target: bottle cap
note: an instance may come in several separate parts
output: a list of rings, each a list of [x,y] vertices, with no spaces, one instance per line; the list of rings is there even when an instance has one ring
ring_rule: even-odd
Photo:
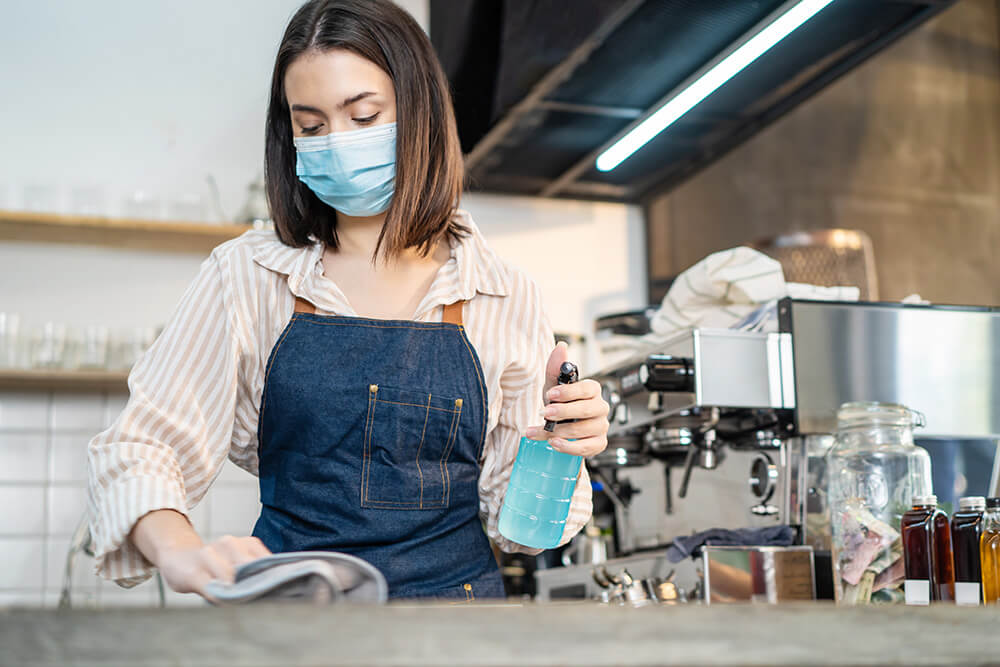
[[[981,496],[972,496],[968,497],[963,497],[959,499],[959,505],[960,509],[981,510],[985,508],[986,504],[986,499]]]
[[[913,506],[937,506],[937,499],[936,495],[927,495],[925,496],[914,496],[912,500]]]
[[[1000,508],[1000,497],[990,497],[986,499],[986,506],[989,508]]]

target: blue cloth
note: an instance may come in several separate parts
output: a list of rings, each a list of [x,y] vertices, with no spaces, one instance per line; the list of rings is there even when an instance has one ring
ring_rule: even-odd
[[[366,560],[385,574],[391,598],[495,598],[504,596],[501,576],[478,515],[479,462],[486,433],[487,397],[480,362],[461,325],[315,315],[296,312],[274,346],[266,369],[259,424],[259,473],[262,510],[253,532],[273,552],[324,550],[344,552]]]
[[[668,549],[666,555],[671,562],[679,562],[688,557],[696,558],[700,555],[701,547],[706,545],[717,546],[788,546],[792,544],[795,538],[795,531],[787,525],[780,525],[761,528],[748,528],[731,530],[723,529],[711,529],[688,536],[676,538]]]

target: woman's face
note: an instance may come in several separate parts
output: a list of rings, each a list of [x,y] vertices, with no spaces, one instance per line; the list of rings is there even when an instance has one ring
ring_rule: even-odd
[[[393,82],[386,72],[370,61],[353,52],[341,49],[324,51],[310,51],[292,62],[285,74],[285,90],[295,137],[315,136],[360,129],[395,122],[396,110]]]

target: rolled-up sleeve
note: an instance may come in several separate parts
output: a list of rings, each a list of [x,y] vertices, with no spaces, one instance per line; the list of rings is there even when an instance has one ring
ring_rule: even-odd
[[[150,577],[154,567],[127,538],[134,525],[144,515],[157,509],[173,509],[186,515],[200,501],[225,461],[231,442],[237,393],[239,351],[219,265],[214,254],[205,261],[161,335],[134,366],[128,380],[130,398],[114,424],[91,440],[88,447],[89,507],[98,574],[129,588]]]
[[[520,307],[512,309],[513,316],[508,325],[519,333],[509,338],[513,343],[511,361],[501,375],[502,406],[497,424],[487,435],[480,485],[480,512],[483,517],[488,535],[503,551],[535,554],[541,551],[515,543],[502,536],[498,529],[499,515],[521,438],[528,427],[543,423],[539,413],[543,405],[544,373],[546,362],[554,347],[554,335],[543,309],[540,292],[532,282],[524,281],[510,297],[520,301]],[[583,526],[592,515],[592,493],[590,479],[585,465],[581,465],[580,474],[575,488],[560,545],[569,541]]]

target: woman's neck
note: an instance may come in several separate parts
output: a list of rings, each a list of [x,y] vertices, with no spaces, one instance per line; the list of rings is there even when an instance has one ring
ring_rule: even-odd
[[[374,216],[362,217],[347,216],[337,213],[337,234],[339,245],[336,253],[346,255],[359,255],[371,258],[375,250],[379,236],[384,225],[386,214],[382,213]]]

